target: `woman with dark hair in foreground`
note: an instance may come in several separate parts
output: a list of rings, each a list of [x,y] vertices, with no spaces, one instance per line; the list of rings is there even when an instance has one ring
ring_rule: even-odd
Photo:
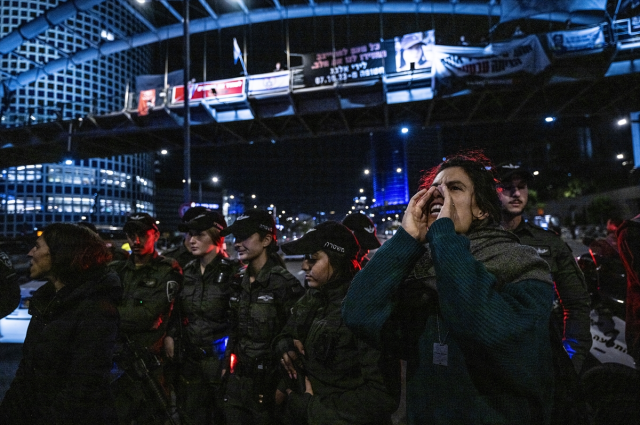
[[[407,411],[409,424],[548,424],[553,392],[553,373],[548,328],[553,298],[553,287],[548,266],[532,248],[521,245],[515,236],[500,227],[500,206],[490,162],[480,152],[449,158],[425,176],[419,192],[411,199],[397,233],[380,248],[364,270],[354,278],[342,308],[345,322],[356,335],[407,360]]]
[[[109,375],[119,319],[116,304],[123,293],[117,275],[107,272],[106,266],[111,259],[109,251],[99,236],[87,228],[72,224],[57,223],[46,227],[29,254],[31,261],[30,275],[32,279],[46,279],[47,283],[35,291],[28,310],[32,316],[23,347],[23,356],[14,379],[0,407],[0,424],[112,424],[117,422],[109,387]]]

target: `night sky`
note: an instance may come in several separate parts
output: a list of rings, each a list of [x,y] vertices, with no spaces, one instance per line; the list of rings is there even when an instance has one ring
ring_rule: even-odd
[[[370,189],[371,183],[364,174],[364,169],[369,167],[369,135],[346,135],[339,137],[270,143],[266,142],[213,148],[196,149],[192,153],[192,181],[209,179],[215,175],[221,180],[218,187],[245,193],[245,198],[249,203],[251,194],[256,194],[258,204],[264,207],[274,203],[278,211],[301,212],[312,214],[322,211],[328,213],[333,210],[344,215],[352,205],[352,199],[357,195],[360,188]],[[155,176],[159,187],[181,187],[183,152],[170,152],[169,156],[161,158],[160,172]],[[203,184],[203,191],[215,187],[208,182]],[[197,184],[193,185],[192,199],[197,197]]]

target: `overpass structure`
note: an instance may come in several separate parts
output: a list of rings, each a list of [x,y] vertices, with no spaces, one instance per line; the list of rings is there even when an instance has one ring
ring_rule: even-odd
[[[275,140],[300,139],[373,132],[403,126],[459,126],[542,120],[548,116],[587,121],[595,117],[620,116],[639,110],[640,60],[636,51],[640,46],[640,22],[633,16],[616,19],[603,11],[577,10],[573,11],[552,11],[524,17],[542,22],[559,22],[570,28],[555,26],[553,31],[532,35],[531,43],[539,65],[545,55],[548,64],[535,68],[518,68],[512,74],[490,70],[483,76],[483,64],[505,56],[513,63],[521,60],[523,38],[475,47],[430,45],[430,66],[390,69],[388,60],[382,72],[352,79],[327,79],[339,66],[335,48],[327,66],[327,74],[317,74],[317,54],[310,62],[277,75],[267,74],[237,78],[244,91],[232,99],[209,95],[191,101],[192,147]],[[184,109],[174,95],[177,86],[163,88],[163,100],[141,109],[137,91],[123,101],[124,109],[100,115],[94,114],[0,129],[0,166],[20,165],[29,162],[56,162],[70,149],[79,158],[101,157],[137,152],[182,148]],[[38,40],[46,44],[45,32],[77,13],[88,13],[105,0],[70,0],[28,21],[0,39],[0,55],[22,55],[33,64],[27,71],[2,76],[0,95],[6,99],[16,90],[97,58],[183,36],[183,15],[171,0],[157,0],[146,6],[125,0],[115,0],[138,19],[146,31],[129,34],[106,22],[103,42],[70,52],[61,52],[59,58],[39,63],[20,49],[27,40]],[[215,2],[207,0],[193,0],[189,28],[191,34],[272,21],[338,16],[409,14],[449,14],[487,17],[506,26],[512,21],[500,22],[510,1],[341,1],[257,1],[249,5],[241,0]],[[286,74],[286,85],[270,91],[252,91],[251,84],[261,79],[278,78]],[[404,45],[403,34],[395,34],[396,38],[385,41],[372,36],[391,57],[395,45]],[[574,42],[560,43],[552,37],[559,35]],[[207,87],[218,87],[215,82],[200,82]],[[351,52],[356,46],[337,46]],[[599,1],[577,2],[588,5]]]

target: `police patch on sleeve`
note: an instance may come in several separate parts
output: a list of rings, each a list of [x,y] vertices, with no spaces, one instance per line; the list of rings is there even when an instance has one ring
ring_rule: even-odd
[[[179,286],[177,282],[175,281],[168,281],[167,284],[167,298],[170,303],[175,297],[178,291]]]

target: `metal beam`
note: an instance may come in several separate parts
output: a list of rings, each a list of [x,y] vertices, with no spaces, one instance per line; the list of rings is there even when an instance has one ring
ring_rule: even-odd
[[[121,6],[123,7],[137,19],[153,33],[157,33],[157,30],[154,25],[153,25],[138,11],[129,4],[127,0],[118,0]]]
[[[540,90],[539,88],[535,88],[535,89],[529,91],[523,100],[519,103],[518,107],[511,112],[508,117],[507,116],[506,122],[511,122],[534,95]]]
[[[569,99],[568,100],[568,101],[563,104],[556,110],[554,112],[555,116],[561,112],[574,102],[577,99],[585,93],[591,90],[598,82],[597,80],[596,80],[579,91],[580,92]]]
[[[218,15],[215,12],[209,5],[206,0],[199,0],[199,1],[202,6],[212,19],[216,20],[218,19]]]
[[[0,54],[5,54],[19,47],[25,41],[30,40],[43,33],[49,29],[63,22],[81,11],[90,9],[106,0],[70,0],[48,10],[40,16],[19,26],[19,27],[0,39]]]
[[[469,113],[467,118],[465,121],[465,125],[469,123],[481,105],[487,95],[487,91],[482,92],[482,93],[472,109]]]
[[[184,21],[183,20],[183,17],[166,1],[168,0],[159,0],[164,7],[180,22]]]
[[[247,7],[244,3],[243,0],[233,0],[237,3],[244,13],[244,14],[248,15],[251,13]]]

